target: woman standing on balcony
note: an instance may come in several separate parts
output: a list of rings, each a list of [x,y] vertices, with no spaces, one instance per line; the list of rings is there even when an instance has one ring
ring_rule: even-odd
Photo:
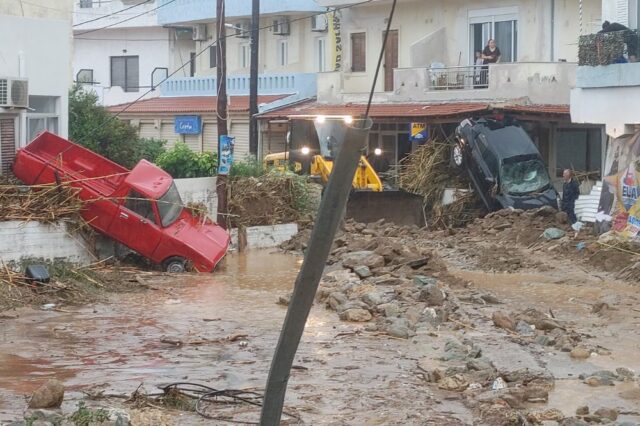
[[[482,72],[482,81],[486,88],[488,84],[488,71],[489,69],[488,64],[494,64],[499,62],[501,57],[501,53],[499,48],[497,46],[494,39],[489,39],[486,46],[482,52],[482,58],[485,65]]]

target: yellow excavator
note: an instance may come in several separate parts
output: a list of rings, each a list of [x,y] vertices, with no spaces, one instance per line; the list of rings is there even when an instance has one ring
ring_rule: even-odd
[[[333,161],[337,154],[348,122],[348,118],[333,119],[306,117],[290,119],[286,145],[287,151],[269,154],[263,159],[265,167],[280,170],[291,170],[298,174],[309,175],[318,179],[324,185],[328,182],[333,166]],[[383,182],[370,161],[364,155],[359,158],[359,165],[353,178],[352,189],[347,206],[347,216],[361,222],[372,222],[383,218],[400,225],[414,224],[422,227],[425,223],[421,196],[391,188]],[[372,155],[379,156],[383,153],[377,148]]]

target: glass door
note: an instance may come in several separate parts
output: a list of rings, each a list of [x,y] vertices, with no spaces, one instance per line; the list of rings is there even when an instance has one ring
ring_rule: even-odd
[[[483,50],[487,46],[488,40],[493,38],[496,42],[497,47],[500,49],[501,55],[500,62],[517,62],[517,16],[514,14],[489,14],[484,16],[480,15],[469,19],[470,28],[469,33],[470,43],[469,64],[475,64],[475,52]]]

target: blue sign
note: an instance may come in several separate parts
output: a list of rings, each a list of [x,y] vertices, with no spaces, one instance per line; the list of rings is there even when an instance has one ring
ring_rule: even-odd
[[[200,134],[201,132],[202,125],[200,116],[175,116],[174,129],[176,134]]]
[[[420,142],[425,142],[428,138],[428,132],[427,128],[426,123],[411,123],[410,132],[410,140]]]
[[[219,138],[219,154],[218,175],[227,175],[229,172],[233,162],[233,155],[235,140],[235,138],[227,135],[220,135]]]

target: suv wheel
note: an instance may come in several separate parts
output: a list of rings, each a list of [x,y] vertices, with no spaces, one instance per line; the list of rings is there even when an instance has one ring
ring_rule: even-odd
[[[456,142],[453,147],[451,151],[451,161],[453,165],[457,168],[462,168],[464,160],[463,152],[462,148],[460,144]]]
[[[182,273],[186,271],[186,259],[178,256],[174,256],[169,258],[163,262],[162,266],[164,271],[171,273]]]

